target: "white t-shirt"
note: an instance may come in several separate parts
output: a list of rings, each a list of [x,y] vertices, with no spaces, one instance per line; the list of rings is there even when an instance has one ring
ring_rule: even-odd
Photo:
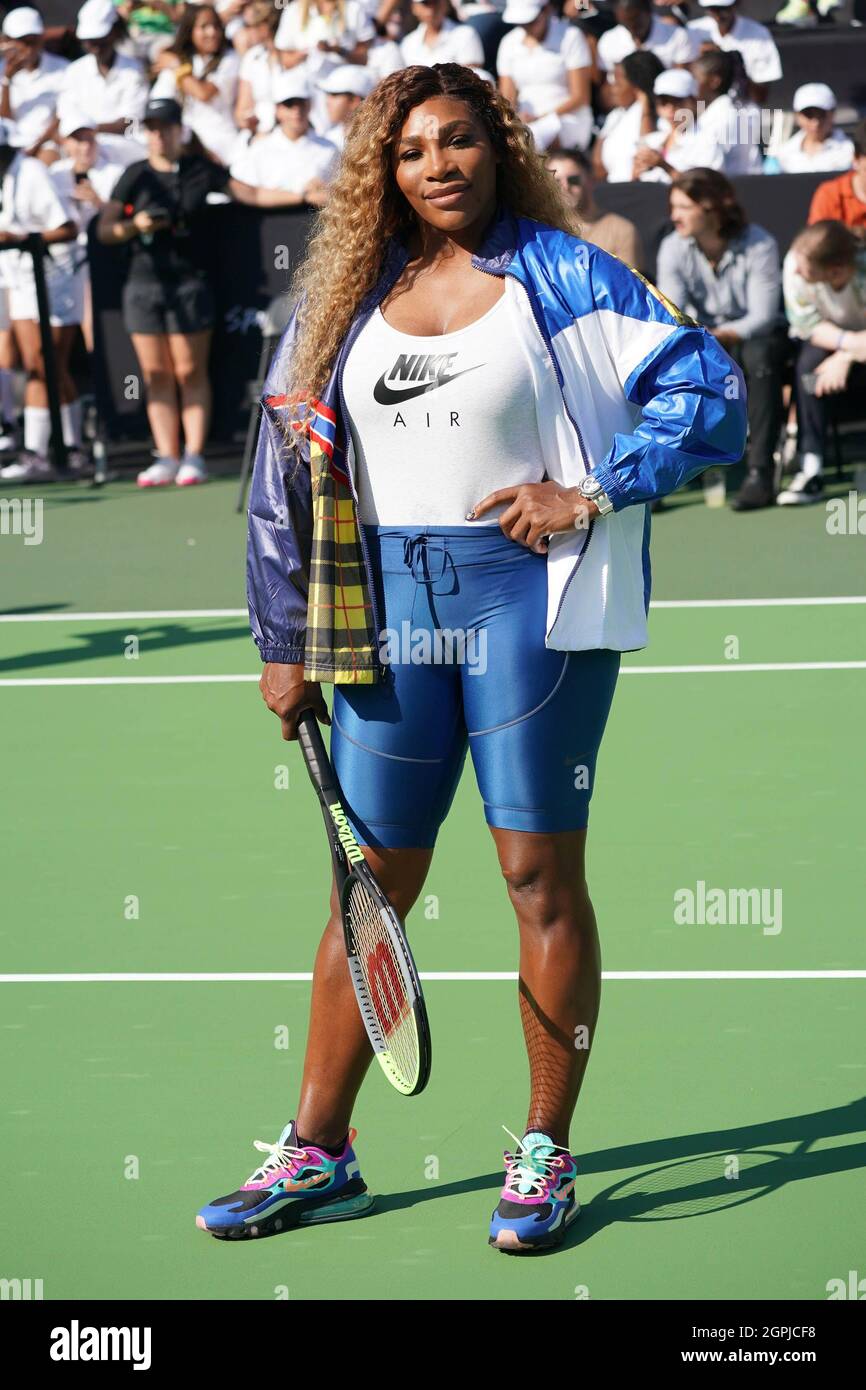
[[[2,183],[2,208],[0,212],[0,229],[23,236],[32,232],[43,232],[58,228],[70,219],[49,175],[46,165],[39,160],[19,152],[12,160]],[[32,258],[29,252],[11,249],[0,254],[0,282],[9,289],[33,281]],[[47,274],[64,269],[70,261],[70,253],[66,243],[51,248],[45,263]]]
[[[342,28],[336,8],[328,17],[318,12],[311,0],[306,26],[301,25],[300,7],[296,0],[291,0],[282,13],[275,39],[275,47],[286,50],[307,52],[307,58],[290,71],[306,75],[312,89],[310,109],[311,120],[316,129],[322,129],[328,122],[325,97],[316,84],[335,68],[347,62],[344,56],[323,51],[316,47],[319,41],[339,43],[343,48],[353,48],[357,42],[367,42],[375,38],[376,30],[368,15],[356,0],[344,0],[344,21]]]
[[[467,327],[439,336],[408,335],[388,324],[379,307],[375,308],[346,358],[343,383],[349,425],[356,456],[360,520],[365,524],[466,526],[466,514],[474,504],[496,488],[541,481],[545,470],[533,403],[534,391],[528,364],[511,330],[505,293],[489,311]],[[479,519],[478,526],[495,525],[508,504],[502,504]]]
[[[275,127],[275,108],[273,90],[275,80],[284,71],[278,59],[264,44],[259,44],[247,50],[241,59],[238,79],[248,83],[254,106],[254,111],[258,121],[257,133],[266,133]]]
[[[333,67],[346,60],[334,54],[312,52],[319,41],[339,42],[344,48],[351,48],[358,42],[363,42],[375,38],[376,32],[371,19],[357,0],[344,0],[345,24],[340,26],[338,10],[334,10],[327,16],[316,9],[312,2],[308,11],[307,25],[303,26],[301,22],[300,6],[296,0],[291,0],[282,13],[275,37],[275,47],[285,50],[307,51],[313,59],[324,59]]]
[[[761,110],[752,103],[736,104],[728,93],[717,97],[703,109],[697,120],[696,129],[698,134],[715,142],[724,154],[723,172],[728,176],[761,173],[763,164],[759,144],[761,121]]]
[[[446,17],[438,34],[434,39],[432,31],[427,32],[427,26],[421,23],[401,40],[399,47],[405,66],[419,65],[452,62],[467,66],[483,66],[484,60],[483,46],[477,31],[469,25],[456,23]]]
[[[664,153],[665,160],[675,171],[682,172],[696,168],[708,168],[721,171],[724,166],[724,152],[708,135],[693,128],[685,131],[678,138]],[[660,117],[659,129],[641,137],[640,142],[652,149],[662,151],[671,131],[671,123]],[[671,177],[666,170],[657,166],[640,174],[640,180],[647,182],[671,182]]]
[[[72,159],[61,159],[48,166],[49,178],[66,211],[67,218],[75,222],[81,230],[79,241],[86,244],[86,230],[91,220],[100,210],[95,205],[77,200],[72,195],[76,185]],[[87,180],[104,203],[110,200],[114,187],[129,163],[136,162],[139,156],[137,147],[131,145],[128,152],[130,157],[125,163],[117,159],[114,147],[110,156],[100,146],[94,164],[87,172]]]
[[[713,16],[705,15],[688,23],[687,28],[699,44],[709,42],[726,51],[740,50],[748,78],[754,83],[764,84],[779,80],[782,75],[782,66],[779,53],[768,28],[754,20],[738,14],[730,32],[723,37]]]
[[[534,116],[543,116],[569,97],[567,71],[591,67],[592,61],[590,49],[582,32],[564,19],[552,18],[541,43],[532,45],[525,44],[526,29],[519,25],[504,35],[497,49],[496,64],[498,75],[510,77],[516,84],[518,107],[527,109]]]
[[[333,178],[339,165],[340,152],[331,142],[310,131],[294,140],[289,139],[279,127],[274,131],[251,142],[240,156],[229,166],[232,177],[256,187],[301,193],[314,176],[326,182]]]
[[[10,106],[15,127],[11,142],[17,146],[26,147],[31,145],[42,136],[54,117],[58,96],[62,86],[63,76],[69,65],[67,61],[53,54],[43,52],[38,66],[34,70],[20,69],[11,77],[9,90]]]
[[[367,51],[367,66],[373,74],[377,82],[396,71],[400,71],[405,65],[398,42],[377,36],[373,41]]]
[[[775,152],[782,173],[832,172],[842,172],[851,169],[855,153],[852,141],[839,129],[834,129],[816,153],[809,154],[802,150],[806,132],[799,130]]]
[[[167,69],[160,72],[151,90],[151,99],[177,99],[182,105],[184,126],[196,134],[204,147],[226,163],[232,158],[239,134],[234,118],[234,112],[241,61],[239,55],[231,48],[222,55],[216,68],[206,75],[205,70],[212,59],[208,55],[194,54],[191,60],[193,77],[213,83],[219,89],[209,102],[178,91],[173,70]]]
[[[601,149],[601,161],[607,172],[608,182],[630,182],[633,178],[633,161],[638,146],[646,137],[641,135],[640,130],[644,109],[639,101],[635,101],[629,108],[615,108],[608,113],[600,132],[600,138],[603,142]]]
[[[666,68],[689,63],[698,55],[699,45],[695,37],[680,25],[668,25],[653,14],[647,37],[639,47],[656,53]],[[603,71],[612,72],[614,65],[636,50],[638,46],[625,26],[617,25],[599,37],[597,50],[599,67]]]
[[[57,103],[57,111],[61,119],[65,108],[71,107],[85,116],[95,125],[111,123],[121,119],[131,121],[141,119],[148,97],[148,86],[141,65],[135,60],[116,52],[113,64],[104,77],[99,71],[95,55],[89,54],[69,64],[62,77],[62,84]]]
[[[797,271],[797,258],[794,250],[789,250],[784,259],[782,280],[786,312],[792,336],[806,341],[821,321],[825,321],[845,330],[858,332],[866,330],[866,250],[861,250],[857,256],[854,273],[846,286],[836,291],[827,282],[808,282]]]

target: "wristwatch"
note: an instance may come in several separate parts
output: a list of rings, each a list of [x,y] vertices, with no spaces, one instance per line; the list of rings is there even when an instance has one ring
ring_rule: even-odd
[[[599,480],[590,472],[577,485],[577,490],[585,499],[593,501],[598,508],[600,514],[604,516],[613,511],[613,504],[603,488]],[[574,523],[576,529],[583,529],[584,524],[579,513]]]

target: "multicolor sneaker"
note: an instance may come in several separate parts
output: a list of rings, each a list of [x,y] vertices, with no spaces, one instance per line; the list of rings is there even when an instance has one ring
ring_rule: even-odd
[[[553,1143],[549,1136],[537,1131],[528,1133],[521,1142],[506,1129],[518,1146],[516,1154],[505,1151],[506,1177],[499,1204],[491,1219],[489,1244],[502,1251],[516,1253],[552,1247],[560,1243],[567,1228],[581,1211],[574,1190],[578,1164],[568,1150]]]
[[[313,1144],[298,1148],[295,1120],[285,1127],[276,1145],[254,1140],[256,1148],[271,1155],[240,1189],[205,1206],[196,1217],[196,1226],[219,1238],[240,1239],[271,1235],[302,1225],[354,1218],[366,1214],[375,1203],[361,1177],[358,1162],[352,1147],[357,1131],[350,1128],[343,1152],[335,1158]]]

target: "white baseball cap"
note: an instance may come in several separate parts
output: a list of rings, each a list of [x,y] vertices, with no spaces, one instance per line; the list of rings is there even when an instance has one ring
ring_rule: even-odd
[[[86,129],[93,131],[95,127],[95,123],[91,117],[77,107],[65,105],[59,121],[59,133],[62,138],[66,138],[79,130]]]
[[[818,82],[804,84],[796,90],[793,100],[793,110],[798,113],[810,108],[817,108],[827,112],[835,110],[837,105],[836,99],[832,90],[827,84]]]
[[[709,8],[725,8],[737,2],[734,0],[699,0],[700,7]]]
[[[22,6],[9,11],[3,21],[2,32],[5,36],[14,39],[19,39],[30,36],[44,33],[44,21],[38,11],[31,7]]]
[[[358,64],[341,64],[331,70],[317,85],[324,92],[334,94],[352,93],[363,98],[369,95],[376,82],[374,74],[367,68]]]
[[[113,29],[118,19],[118,14],[111,0],[86,0],[79,11],[76,27],[76,36],[83,41],[93,41],[106,37]]]
[[[673,68],[664,71],[657,76],[654,82],[653,89],[654,95],[678,99],[694,98],[697,94],[697,84],[692,74],[684,69]]]
[[[539,15],[547,2],[547,0],[508,0],[501,17],[504,23],[518,25],[526,25],[532,23]]]
[[[312,96],[312,91],[306,74],[290,70],[279,75],[273,84],[272,93],[275,104],[279,104],[294,98],[301,98],[309,100]]]

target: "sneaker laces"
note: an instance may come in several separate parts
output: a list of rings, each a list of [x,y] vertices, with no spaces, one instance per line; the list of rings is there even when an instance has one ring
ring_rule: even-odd
[[[568,1148],[551,1143],[535,1144],[527,1148],[521,1140],[503,1125],[503,1129],[515,1142],[517,1149],[516,1153],[505,1152],[506,1172],[505,1192],[514,1192],[522,1196],[530,1195],[544,1196],[544,1184],[551,1178],[553,1166],[560,1166],[555,1151],[571,1155]]]
[[[289,1145],[270,1144],[263,1141],[255,1140],[254,1147],[263,1152],[267,1152],[271,1155],[247,1180],[248,1185],[257,1182],[266,1180],[276,1171],[291,1164],[307,1158],[307,1150]]]

